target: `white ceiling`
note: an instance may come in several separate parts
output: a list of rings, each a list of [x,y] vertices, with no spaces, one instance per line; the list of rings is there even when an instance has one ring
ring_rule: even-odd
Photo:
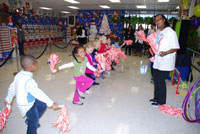
[[[68,11],[72,13],[76,13],[76,10],[68,8],[67,6],[76,6],[80,8],[79,10],[88,10],[86,9],[93,10],[101,10],[103,9],[98,6],[101,5],[107,5],[111,7],[110,9],[113,10],[115,9],[120,10],[125,10],[150,11],[168,11],[170,8],[170,11],[174,11],[178,10],[175,8],[178,6],[179,0],[170,0],[170,2],[166,3],[158,3],[157,0],[121,0],[121,3],[112,3],[108,0],[76,0],[80,2],[79,4],[73,4],[66,2],[63,0],[28,0],[32,2],[32,5],[34,9],[39,9],[37,8],[41,6],[53,8],[53,12]],[[147,9],[138,9],[137,10],[136,5],[144,5],[144,3],[147,7]]]

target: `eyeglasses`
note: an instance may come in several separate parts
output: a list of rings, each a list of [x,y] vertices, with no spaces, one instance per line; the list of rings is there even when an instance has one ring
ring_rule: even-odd
[[[160,18],[156,20],[155,18],[154,22],[156,22],[162,20],[164,18]]]

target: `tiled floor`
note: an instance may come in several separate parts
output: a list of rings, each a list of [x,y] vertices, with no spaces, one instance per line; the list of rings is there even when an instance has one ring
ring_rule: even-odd
[[[66,104],[68,111],[71,128],[70,134],[179,134],[200,134],[200,125],[196,123],[188,123],[181,117],[175,117],[167,115],[150,105],[149,100],[152,96],[153,92],[153,85],[150,81],[150,75],[148,71],[148,60],[147,56],[137,57],[133,56],[129,56],[124,62],[120,61],[115,71],[111,71],[111,75],[106,75],[106,79],[100,79],[96,80],[101,84],[98,86],[94,86],[91,88],[93,92],[92,94],[87,96],[85,100],[81,100],[85,103],[83,106],[72,105],[72,99],[75,87],[75,82],[73,79],[73,67],[51,75],[47,61],[49,54],[45,53],[42,57],[38,59],[39,69],[34,76],[40,88],[52,99],[59,104]],[[13,72],[17,72],[16,62],[15,57],[0,69],[0,108],[2,109],[4,106],[3,102],[6,95],[9,84],[13,81]],[[12,113],[8,119],[6,126],[2,134],[25,134],[26,130],[26,126],[16,106],[15,100],[12,109]],[[52,127],[52,124],[56,119],[60,111],[54,111],[51,109],[47,109],[47,110],[40,120],[41,127],[38,130],[38,134],[59,134],[58,129]],[[167,79],[167,104],[179,108],[181,108],[184,96],[180,95],[176,95],[174,86],[171,86],[169,81]],[[52,53],[56,53],[62,61],[58,64],[61,64],[71,61],[72,57],[69,56],[70,48],[61,50],[54,47],[52,47]],[[37,57],[41,52],[41,49],[31,50],[25,51]],[[199,77],[199,73],[194,71],[193,75],[194,77],[194,81]]]

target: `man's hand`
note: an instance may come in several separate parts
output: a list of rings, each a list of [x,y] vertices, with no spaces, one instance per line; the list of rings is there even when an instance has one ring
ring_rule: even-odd
[[[169,53],[166,51],[161,51],[159,54],[161,57],[165,56]]]

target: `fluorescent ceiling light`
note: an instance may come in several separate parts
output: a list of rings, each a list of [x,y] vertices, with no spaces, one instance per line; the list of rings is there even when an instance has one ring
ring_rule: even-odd
[[[158,0],[158,2],[169,2],[169,0]]]
[[[121,3],[121,1],[119,0],[109,0],[110,2],[115,3]]]
[[[63,0],[70,3],[76,4],[80,3],[80,2],[73,0]]]
[[[52,8],[42,7],[38,7],[41,9],[48,10],[52,10]]]
[[[65,11],[61,11],[61,13],[69,13],[71,12]]]
[[[109,6],[105,5],[100,5],[101,8],[111,8]]]
[[[78,7],[72,6],[68,6],[69,8],[74,9],[80,9]]]
[[[178,9],[179,9],[179,5],[175,8]]]
[[[146,5],[136,5],[137,8],[146,8]]]

